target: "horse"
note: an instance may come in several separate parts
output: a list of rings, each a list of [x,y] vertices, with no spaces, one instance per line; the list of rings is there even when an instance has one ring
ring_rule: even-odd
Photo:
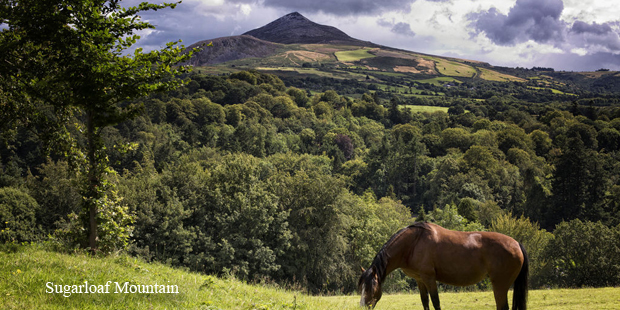
[[[367,270],[362,269],[362,274],[358,282],[358,289],[361,294],[360,306],[374,308],[382,295],[381,286],[388,274],[398,268],[417,282],[424,310],[429,310],[429,294],[435,310],[441,310],[436,281],[455,286],[464,286],[476,284],[488,276],[492,284],[497,310],[509,310],[507,292],[514,283],[514,288],[512,310],[526,310],[528,285],[528,256],[522,244],[508,236],[493,232],[464,232],[449,230],[435,224],[424,222],[417,222],[399,231],[391,237],[380,250]]]

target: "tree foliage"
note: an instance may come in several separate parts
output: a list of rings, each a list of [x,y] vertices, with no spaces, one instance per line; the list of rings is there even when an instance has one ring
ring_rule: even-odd
[[[134,117],[141,111],[142,104],[129,102],[154,92],[169,90],[180,85],[180,80],[169,78],[186,71],[186,67],[170,68],[175,64],[189,59],[192,53],[181,55],[182,48],[170,43],[162,50],[145,53],[138,47],[131,56],[124,53],[138,40],[137,31],[155,28],[150,23],[141,21],[137,13],[173,7],[177,4],[158,5],[145,3],[129,8],[122,7],[119,0],[94,1],[86,0],[69,2],[57,0],[44,1],[12,0],[1,4],[0,19],[9,26],[0,33],[0,48],[6,52],[0,66],[3,78],[0,87],[6,102],[2,104],[2,116],[7,118],[10,126],[30,125],[33,119],[35,125],[41,126],[45,141],[58,142],[74,156],[84,175],[82,194],[84,198],[84,210],[80,213],[82,225],[88,228],[87,240],[75,240],[95,251],[100,240],[112,248],[125,245],[129,236],[131,219],[117,198],[109,176],[114,173],[109,165],[101,133],[104,128]],[[71,135],[72,131],[83,132],[83,137]],[[83,138],[85,146],[77,142]],[[75,118],[82,120],[81,125]]]

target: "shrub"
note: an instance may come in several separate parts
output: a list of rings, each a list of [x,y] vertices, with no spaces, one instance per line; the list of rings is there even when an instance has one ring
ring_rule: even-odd
[[[0,242],[19,242],[32,241],[36,239],[40,229],[36,225],[36,216],[39,206],[35,199],[29,195],[16,188],[7,187],[5,188],[0,188]]]

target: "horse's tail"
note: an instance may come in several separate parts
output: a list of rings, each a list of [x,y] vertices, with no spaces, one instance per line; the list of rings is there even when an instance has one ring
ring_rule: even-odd
[[[514,283],[513,302],[512,310],[526,310],[527,306],[528,283],[529,261],[527,254],[525,249],[521,243],[519,243],[524,259],[522,267]]]

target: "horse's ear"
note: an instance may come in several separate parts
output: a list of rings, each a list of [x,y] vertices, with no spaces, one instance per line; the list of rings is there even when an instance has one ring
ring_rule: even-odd
[[[362,267],[360,266],[360,268],[363,274],[366,270]]]

